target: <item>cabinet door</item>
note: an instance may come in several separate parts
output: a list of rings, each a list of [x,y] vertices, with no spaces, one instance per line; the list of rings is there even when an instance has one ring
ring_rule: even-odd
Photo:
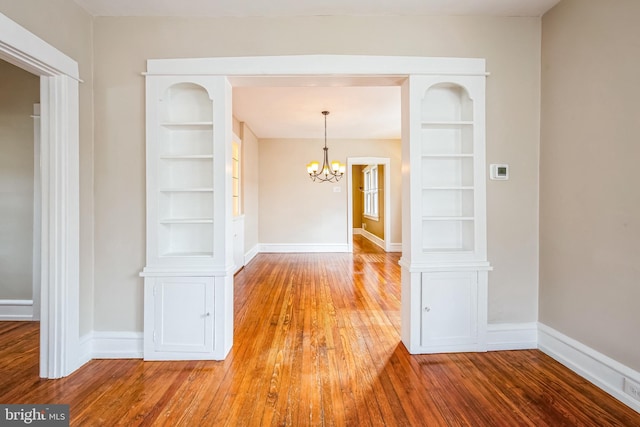
[[[200,353],[213,351],[213,333],[214,305],[213,278],[187,277],[189,278],[166,278],[156,279],[153,291],[154,307],[154,329],[153,333],[154,351],[161,352]]]
[[[476,344],[478,340],[478,281],[476,272],[443,272],[441,273],[423,273],[421,288],[421,345],[443,351],[462,351],[464,346]]]

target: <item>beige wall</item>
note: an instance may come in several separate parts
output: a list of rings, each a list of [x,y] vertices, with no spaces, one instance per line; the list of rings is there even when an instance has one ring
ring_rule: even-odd
[[[0,59],[0,285],[0,299],[32,299],[33,221],[34,175],[34,137],[33,104],[39,102],[39,78]]]
[[[79,131],[80,141],[80,333],[85,334],[93,329],[94,290],[94,232],[93,131],[93,18],[72,0],[30,0],[26,1],[0,0],[0,12],[61,51],[79,63],[80,78],[84,81],[79,88],[80,114],[80,127]]]
[[[488,184],[489,258],[496,269],[491,273],[489,319],[493,322],[535,321],[537,317],[538,155],[539,130],[540,18],[412,17],[312,17],[276,18],[95,18],[95,116],[96,296],[95,330],[142,330],[142,281],[137,275],[144,265],[145,244],[144,111],[144,80],[140,73],[145,70],[145,59],[153,58],[298,54],[350,54],[484,57],[491,75],[487,81],[487,157],[489,162],[502,162],[511,164],[511,181]],[[262,227],[264,210],[260,198],[260,241],[271,233]],[[294,240],[293,236],[285,234],[273,240]],[[392,242],[400,242],[400,231],[394,231]],[[336,235],[323,236],[322,241],[338,239]],[[297,177],[309,180],[303,173]],[[322,191],[317,184],[314,191]],[[301,167],[309,160],[305,157]]]
[[[640,302],[640,200],[639,183],[640,87],[638,80],[640,65],[640,26],[636,23],[640,12],[640,3],[635,0],[565,0],[543,17],[542,72],[542,111],[540,207],[540,321],[636,370],[640,370],[640,349],[637,338],[640,325],[638,306]]]
[[[313,160],[321,161],[323,141],[312,139],[297,140],[293,139],[262,139],[260,143],[260,199],[259,240],[261,244],[347,244],[351,236],[351,230],[347,230],[347,201],[346,178],[336,183],[319,183],[311,181],[304,166]],[[347,157],[391,157],[392,176],[391,194],[395,202],[392,206],[392,218],[391,229],[392,243],[400,243],[401,233],[401,211],[400,140],[367,140],[333,139],[328,142],[330,162],[335,159],[345,164]],[[270,165],[282,164],[283,160],[290,166],[277,169]],[[339,188],[341,192],[335,192],[333,188]]]
[[[259,175],[259,147],[258,140],[250,128],[245,122],[240,124],[242,144],[242,194],[245,219],[244,248],[245,254],[256,248],[259,242],[258,238],[259,216],[259,190],[260,186]]]

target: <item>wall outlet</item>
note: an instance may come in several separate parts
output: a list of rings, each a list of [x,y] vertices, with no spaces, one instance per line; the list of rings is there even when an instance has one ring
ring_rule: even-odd
[[[627,379],[629,378],[624,378],[624,392],[632,397],[637,400],[640,401],[640,384],[636,383],[631,380]]]
[[[362,229],[366,229],[366,223],[362,223]]]

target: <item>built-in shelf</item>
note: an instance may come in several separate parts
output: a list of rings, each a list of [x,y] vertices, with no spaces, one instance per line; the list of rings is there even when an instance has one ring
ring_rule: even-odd
[[[162,254],[161,257],[209,257],[213,256],[213,252],[168,252]]]
[[[466,154],[452,153],[450,154],[424,154],[423,153],[422,158],[472,158],[475,156],[472,154]]]
[[[469,190],[474,190],[474,186],[435,186],[431,187],[423,187],[421,191],[441,190],[455,191],[462,190],[468,191]]]
[[[422,129],[426,129],[434,127],[461,126],[466,126],[473,125],[473,121],[426,121],[422,123]]]
[[[190,128],[197,130],[204,128],[208,128],[213,127],[213,122],[165,122],[160,125],[167,128],[188,130]]]
[[[164,219],[159,222],[162,224],[213,224],[213,218],[167,218],[169,219]]]
[[[428,221],[472,221],[476,218],[473,217],[459,216],[423,216],[423,220]]]
[[[213,188],[161,188],[159,191],[162,193],[177,193],[182,192],[180,193],[190,192],[194,193],[195,192],[213,192]]]
[[[192,154],[194,155],[188,154],[190,155],[162,155],[161,154],[160,159],[167,160],[209,160],[213,159],[213,155],[207,154]]]

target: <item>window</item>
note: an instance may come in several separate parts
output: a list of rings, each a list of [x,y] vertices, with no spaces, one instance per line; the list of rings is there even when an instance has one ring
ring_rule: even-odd
[[[240,143],[234,141],[232,144],[232,194],[233,212],[233,216],[237,216],[241,215],[241,211],[240,178],[240,155],[241,157]]]
[[[378,220],[379,214],[379,203],[378,199],[379,195],[378,180],[378,165],[369,165],[363,170],[364,194],[364,210],[363,215],[368,218],[375,220]]]

